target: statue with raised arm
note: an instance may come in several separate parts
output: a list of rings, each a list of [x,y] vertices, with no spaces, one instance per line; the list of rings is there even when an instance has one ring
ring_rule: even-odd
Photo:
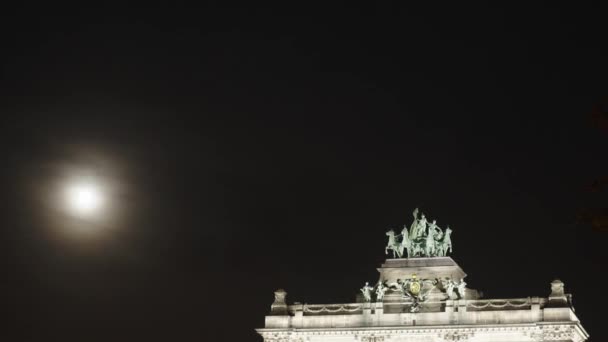
[[[441,230],[436,223],[438,221],[434,220],[430,223],[429,224],[429,235],[432,234],[435,236],[433,237],[437,237],[438,234]]]
[[[363,294],[364,298],[366,302],[370,302],[371,300],[371,295],[373,288],[374,287],[369,286],[369,284],[370,283],[366,282],[364,287],[360,289]]]

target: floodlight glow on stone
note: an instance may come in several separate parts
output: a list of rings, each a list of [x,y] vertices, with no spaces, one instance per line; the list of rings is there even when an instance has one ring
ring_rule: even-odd
[[[93,184],[83,183],[85,184],[76,184],[68,188],[67,193],[67,199],[69,207],[74,214],[81,215],[89,215],[97,211],[103,205],[103,197],[98,187]]]

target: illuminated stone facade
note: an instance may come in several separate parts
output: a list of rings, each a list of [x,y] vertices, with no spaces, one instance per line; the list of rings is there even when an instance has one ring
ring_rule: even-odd
[[[379,268],[380,278],[374,290],[362,289],[363,295],[358,296],[352,303],[324,304],[287,304],[285,290],[275,291],[275,301],[265,319],[265,327],[257,330],[266,342],[319,342],[324,341],[347,342],[351,341],[368,342],[406,342],[457,341],[488,342],[567,341],[580,342],[588,339],[588,335],[575,315],[570,296],[564,292],[564,284],[557,280],[552,282],[550,296],[503,299],[486,299],[481,297],[478,291],[465,287],[465,274],[451,257],[425,257],[405,259],[389,259]]]

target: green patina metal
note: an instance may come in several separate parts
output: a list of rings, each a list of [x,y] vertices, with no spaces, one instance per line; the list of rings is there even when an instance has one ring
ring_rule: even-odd
[[[451,236],[452,230],[447,226],[444,232],[437,224],[436,219],[429,223],[425,215],[421,213],[420,218],[418,215],[419,211],[417,207],[413,212],[414,220],[409,229],[404,225],[403,229],[400,234],[396,234],[394,230],[390,230],[386,234],[388,237],[388,243],[385,249],[386,255],[390,249],[393,254],[393,258],[402,258],[406,252],[406,258],[423,257],[442,257],[452,252],[452,247]],[[397,237],[401,237],[400,241]]]

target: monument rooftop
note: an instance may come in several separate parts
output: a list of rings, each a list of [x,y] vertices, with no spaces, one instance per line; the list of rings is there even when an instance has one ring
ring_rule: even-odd
[[[379,278],[374,287],[366,283],[351,303],[305,304],[296,303],[289,305],[286,301],[287,293],[283,290],[276,291],[270,314],[265,317],[265,327],[257,330],[264,340],[273,342],[300,341],[367,341],[371,342],[408,341],[520,341],[586,341],[588,335],[575,314],[571,295],[565,292],[563,282],[555,279],[550,285],[550,294],[546,297],[496,298],[489,299],[481,298],[479,291],[467,287],[466,274],[456,262],[445,254],[451,250],[450,229],[445,233],[434,223],[428,227],[422,217],[418,219],[416,210],[410,231],[415,232],[413,240],[406,227],[401,234],[402,240],[397,242],[395,233],[388,232],[389,240],[387,251],[392,249],[399,258],[388,259],[378,268]],[[407,252],[407,257],[403,259],[403,252]]]

